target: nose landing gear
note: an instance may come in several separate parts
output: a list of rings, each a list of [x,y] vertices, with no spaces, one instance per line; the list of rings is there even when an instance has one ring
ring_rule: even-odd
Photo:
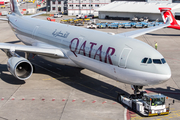
[[[140,91],[138,90],[143,88],[143,86],[131,85],[132,90],[134,90],[134,94],[132,94],[128,97],[130,98],[137,99],[137,98],[141,98],[142,97],[144,93],[147,93],[144,91]],[[120,103],[122,103],[121,96],[125,94],[118,94],[117,97],[117,101]],[[139,94],[136,93],[140,92],[139,93]]]
[[[143,88],[143,86],[131,85],[132,90],[134,90],[134,94],[136,97],[137,93],[137,92],[141,92],[138,90]]]

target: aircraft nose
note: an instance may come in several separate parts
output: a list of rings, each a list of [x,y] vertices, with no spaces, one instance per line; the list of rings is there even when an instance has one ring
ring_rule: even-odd
[[[161,83],[166,81],[171,78],[171,70],[168,64],[164,64],[164,65],[158,68],[159,73],[163,76],[161,78],[160,81]]]
[[[168,64],[165,64],[165,69],[163,71],[164,74],[169,76],[168,80],[171,76],[171,70]]]

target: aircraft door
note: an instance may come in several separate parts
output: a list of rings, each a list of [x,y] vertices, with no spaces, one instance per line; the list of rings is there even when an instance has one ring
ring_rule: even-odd
[[[125,47],[122,52],[120,58],[118,66],[124,68],[126,68],[127,61],[130,53],[132,49],[128,47]]]
[[[35,39],[36,33],[39,28],[39,26],[36,26],[33,31],[32,34],[32,38]]]

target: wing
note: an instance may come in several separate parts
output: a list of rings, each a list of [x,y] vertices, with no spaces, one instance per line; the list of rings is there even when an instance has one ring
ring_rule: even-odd
[[[29,16],[29,17],[33,17],[43,14],[47,13],[46,12],[43,12],[35,14]]]
[[[123,33],[117,34],[115,35],[121,35],[122,36],[134,38],[142,35],[156,30],[166,27],[170,25],[170,19],[168,16],[168,20],[167,18],[166,23],[158,26],[147,28],[133,31]]]
[[[4,43],[0,43],[0,49],[14,51],[20,51],[30,53],[41,55],[46,56],[57,58],[66,58],[65,54],[59,49],[57,48],[48,48],[40,47],[32,46],[20,45],[16,44]]]

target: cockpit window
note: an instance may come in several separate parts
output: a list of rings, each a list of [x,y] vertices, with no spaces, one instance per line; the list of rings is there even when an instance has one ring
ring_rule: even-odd
[[[162,64],[160,59],[153,59],[153,63],[158,64]]]
[[[146,58],[142,59],[141,63],[146,63],[148,59],[149,58]]]
[[[151,64],[152,63],[152,59],[150,58],[149,57],[147,64]]]
[[[164,65],[166,62],[164,58],[161,59],[161,60]]]

